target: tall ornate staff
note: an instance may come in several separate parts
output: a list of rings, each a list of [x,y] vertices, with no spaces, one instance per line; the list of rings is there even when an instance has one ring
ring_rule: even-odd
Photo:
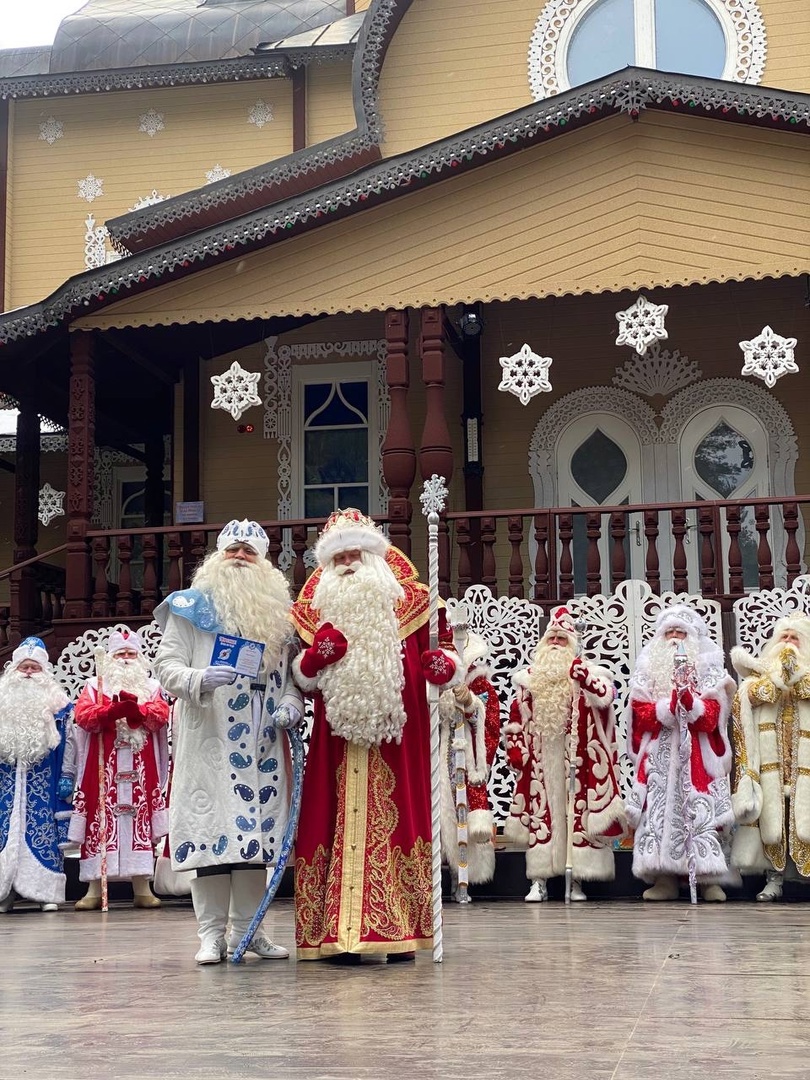
[[[107,848],[108,846],[106,792],[106,762],[104,748],[104,731],[103,727],[98,730],[98,778],[99,800],[99,832],[100,866],[101,912],[108,912]],[[94,650],[97,688],[96,686],[97,703],[103,704],[103,673],[106,660],[106,650],[100,647]]]
[[[281,881],[293,846],[301,805],[301,797],[304,767],[304,746],[301,732],[297,726],[285,728],[290,744],[293,769],[293,788],[287,825],[274,869],[258,908],[247,929],[233,953],[232,962],[237,965],[242,959],[267,912]]]
[[[571,904],[573,880],[574,835],[579,721],[579,708],[581,689],[578,684],[572,702],[568,749],[568,772],[566,838],[565,895],[565,904]],[[585,628],[585,621],[577,620],[574,625],[577,640],[576,645],[576,657],[582,657],[581,635]]]
[[[467,773],[466,750],[466,720],[463,706],[457,703],[456,710],[456,719],[451,743],[452,755],[452,770],[451,775],[455,792],[458,858],[457,863],[457,901],[462,904],[470,902],[468,891],[469,883],[468,856],[468,809],[466,779]],[[456,609],[454,616],[450,619],[456,651],[463,661],[467,636],[469,617],[466,605],[461,602]]]
[[[428,694],[430,713],[431,807],[432,811],[432,895],[433,917],[433,959],[436,964],[443,960],[442,926],[441,857],[441,785],[439,687],[429,683]],[[445,506],[448,493],[444,478],[434,473],[424,484],[420,500],[428,525],[429,613],[429,647],[432,652],[438,648],[439,599],[438,588],[438,534],[439,516]]]
[[[679,640],[675,653],[673,671],[673,683],[676,693],[676,713],[680,736],[679,761],[682,795],[682,813],[685,831],[685,843],[691,904],[697,904],[696,859],[694,843],[694,814],[691,795],[691,763],[692,737],[689,729],[687,711],[682,702],[682,695],[685,690],[695,688],[695,673],[694,666],[690,664],[683,642]]]

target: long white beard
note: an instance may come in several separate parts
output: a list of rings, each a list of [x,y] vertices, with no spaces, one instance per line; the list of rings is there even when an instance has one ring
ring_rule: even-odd
[[[651,643],[649,650],[649,666],[647,678],[647,687],[652,697],[656,700],[670,695],[674,684],[675,655],[679,645],[683,645],[689,667],[694,667],[698,661],[699,649],[697,644],[688,640],[668,639],[661,637]]]
[[[533,722],[535,729],[545,734],[558,734],[566,731],[572,715],[572,684],[569,676],[570,666],[575,656],[574,648],[550,646],[541,644],[536,651],[531,671],[527,679],[527,685],[532,697]]]
[[[192,586],[211,597],[222,625],[226,631],[265,644],[262,667],[265,671],[278,666],[284,647],[292,633],[289,586],[283,574],[265,559],[250,563],[224,558],[221,552],[213,552],[200,566],[193,577]]]
[[[783,676],[783,655],[786,651],[792,657],[795,675],[801,672],[807,672],[810,667],[810,658],[801,650],[793,644],[782,641],[769,643],[763,651],[761,658],[764,663],[767,673],[779,683]]]
[[[108,656],[105,661],[102,683],[103,696],[108,699],[122,691],[135,695],[139,704],[143,705],[152,698],[152,689],[149,684],[149,670],[145,660],[140,656],[130,660],[116,659]],[[118,740],[128,743],[135,754],[141,751],[145,745],[148,733],[145,727],[131,728],[125,718],[119,718],[116,722],[116,733]]]
[[[44,672],[27,677],[16,671],[7,671],[0,679],[0,760],[10,764],[22,762],[26,767],[37,763],[59,744],[60,738],[53,715],[67,704],[67,696],[49,675]]]
[[[402,700],[404,674],[399,629],[395,613],[395,604],[402,594],[401,587],[382,557],[365,553],[362,562],[354,565],[354,573],[344,575],[331,566],[324,568],[312,599],[322,621],[329,621],[346,636],[348,647],[344,658],[321,673],[318,686],[323,696],[327,720],[335,734],[363,746],[378,745],[385,741],[400,742],[404,725],[407,718]]]

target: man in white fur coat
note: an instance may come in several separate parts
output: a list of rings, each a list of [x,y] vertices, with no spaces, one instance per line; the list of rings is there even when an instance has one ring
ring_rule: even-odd
[[[630,700],[627,717],[627,748],[634,770],[633,785],[626,804],[628,821],[635,829],[632,870],[636,877],[653,884],[642,895],[648,901],[674,900],[679,896],[679,878],[688,874],[690,842],[703,900],[725,901],[722,883],[738,883],[738,875],[728,869],[728,855],[733,818],[730,796],[731,747],[727,730],[735,684],[725,669],[722,649],[711,640],[704,619],[685,603],[665,607],[659,614],[653,639],[642,649],[630,682]],[[688,778],[683,777],[679,707],[684,712],[691,743]],[[680,651],[685,658],[686,678],[676,687],[676,655]]]
[[[443,858],[449,867],[455,898],[459,900],[458,885],[459,849],[457,815],[455,745],[460,740],[464,746],[465,770],[464,791],[467,809],[467,852],[468,880],[470,884],[481,884],[492,880],[495,872],[494,820],[488,797],[487,783],[500,738],[500,705],[487,660],[488,645],[480,636],[468,633],[465,641],[457,643],[466,671],[463,683],[443,692],[439,702],[440,724],[440,759],[442,763],[441,801],[442,809],[441,837]]]
[[[777,620],[769,641],[758,658],[738,646],[731,653],[732,662],[743,679],[734,702],[734,741],[736,756],[732,803],[739,826],[733,839],[732,860],[743,874],[766,873],[766,883],[756,900],[766,902],[781,898],[784,872],[791,862],[801,878],[810,878],[810,619],[803,615]]]
[[[581,883],[586,880],[611,880],[615,875],[613,841],[625,834],[625,815],[618,784],[613,685],[609,672],[586,664],[577,654],[577,638],[571,614],[563,607],[554,610],[529,668],[518,671],[513,677],[516,693],[506,730],[507,759],[516,776],[515,791],[504,831],[505,840],[526,848],[526,874],[532,883],[527,902],[542,902],[548,898],[546,879],[565,874],[567,846],[567,810],[569,762],[573,748],[577,762],[574,817],[572,901],[587,899]]]
[[[215,549],[196,570],[189,589],[173,593],[153,613],[164,634],[154,664],[164,690],[175,697],[173,763],[170,809],[169,842],[173,870],[188,873],[200,944],[195,963],[216,964],[237,947],[263,897],[267,867],[275,863],[287,827],[293,782],[288,742],[280,729],[301,721],[304,701],[292,682],[291,661],[296,649],[290,614],[291,597],[285,576],[266,558],[270,540],[256,521],[232,520],[221,530]],[[217,632],[265,644],[259,676],[251,679],[231,667],[211,664]],[[247,951],[263,959],[287,959],[290,951],[272,941],[259,929]],[[230,935],[225,936],[230,913]]]

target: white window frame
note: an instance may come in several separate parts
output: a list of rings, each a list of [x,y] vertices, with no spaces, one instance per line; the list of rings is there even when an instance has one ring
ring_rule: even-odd
[[[369,514],[380,514],[380,475],[378,409],[377,397],[378,389],[376,364],[372,361],[304,365],[293,365],[292,370],[292,422],[291,488],[292,518],[304,517],[304,387],[309,384],[330,382],[365,381],[368,387],[368,464]]]
[[[537,22],[530,42],[528,62],[530,86],[534,100],[541,100],[572,88],[567,78],[567,58],[572,36],[582,20],[601,0],[547,0]],[[726,43],[726,60],[721,77],[723,81],[758,84],[762,81],[765,63],[767,42],[764,22],[756,0],[703,0],[721,23]],[[635,44],[635,66],[655,69],[655,34],[654,0],[634,0]]]

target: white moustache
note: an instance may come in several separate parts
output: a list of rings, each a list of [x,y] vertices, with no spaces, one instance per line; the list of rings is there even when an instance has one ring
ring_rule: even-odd
[[[356,561],[350,564],[335,565],[334,569],[337,576],[342,577],[356,573],[362,568],[363,564],[361,561]]]

